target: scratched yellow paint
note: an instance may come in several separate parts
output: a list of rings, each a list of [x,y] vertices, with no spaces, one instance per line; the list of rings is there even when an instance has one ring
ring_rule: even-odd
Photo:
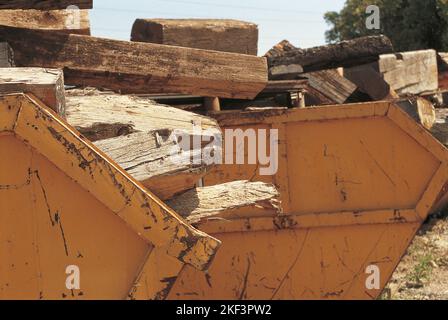
[[[77,265],[81,272],[81,289],[74,292],[75,298],[84,299],[111,299],[126,296],[150,247],[116,216],[110,214],[108,209],[59,170],[41,155],[13,136],[0,138],[0,150],[14,150],[14,157],[1,157],[0,164],[2,171],[1,181],[3,188],[0,193],[0,238],[0,260],[4,262],[0,266],[1,287],[0,298],[7,299],[69,299],[73,298],[72,293],[65,287],[66,267],[70,265]]]
[[[188,267],[182,273],[170,293],[168,299],[247,299],[251,300],[266,299],[368,299],[377,297],[381,290],[367,290],[365,284],[367,277],[365,271],[366,267],[371,264],[379,265],[381,272],[381,289],[386,284],[418,226],[418,223],[409,224],[353,226],[343,227],[303,229],[293,229],[287,230],[214,234],[223,244],[207,275],[199,273]]]
[[[120,168],[32,96],[22,94],[0,95],[0,148],[2,155],[0,163],[0,261],[5,262],[0,265],[0,299],[165,299],[178,275],[187,264],[201,270],[208,268],[220,244],[217,240],[190,226],[152,194],[148,192]],[[73,289],[66,286],[67,266],[76,266],[79,270],[80,287]],[[156,267],[163,271],[148,275]],[[169,275],[171,281],[165,281]]]
[[[447,202],[448,151],[397,107],[387,102],[305,109],[216,115],[224,128],[275,128],[279,130],[279,170],[275,176],[262,177],[256,174],[257,166],[220,166],[205,179],[206,184],[220,183],[224,180],[253,179],[276,183],[281,193],[284,211],[281,216],[257,216],[249,214],[239,219],[201,221],[198,225],[203,233],[188,225],[158,199],[145,190],[121,169],[33,97],[19,94],[0,96],[0,150],[7,150],[8,157],[0,157],[0,259],[9,263],[0,265],[0,299],[7,299],[240,299],[373,299],[378,297],[422,222],[431,211]],[[81,268],[81,290],[67,290],[65,268],[70,263]],[[380,269],[379,288],[368,288],[366,268],[373,265]],[[218,252],[220,242],[203,232],[211,234],[223,242]]]
[[[197,227],[221,240],[223,245],[207,275],[201,274],[190,268],[184,269],[169,296],[171,299],[374,299],[379,296],[421,224],[431,211],[447,204],[448,150],[393,103],[376,102],[364,104],[283,110],[225,112],[214,114],[223,128],[259,129],[270,128],[279,130],[279,171],[273,176],[261,176],[256,173],[257,165],[219,165],[203,179],[206,185],[241,179],[251,179],[275,183],[280,191],[284,211],[282,216],[258,217],[249,214],[243,219],[201,221]],[[372,265],[379,268],[380,275],[378,288],[365,285],[368,278],[367,268]]]

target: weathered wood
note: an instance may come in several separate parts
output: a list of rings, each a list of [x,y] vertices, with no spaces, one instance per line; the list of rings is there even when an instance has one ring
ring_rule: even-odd
[[[213,219],[238,218],[258,216],[274,216],[281,213],[281,209],[278,192],[274,186],[261,182],[236,181],[228,183],[206,187],[196,188],[172,199],[167,201],[167,204],[191,223],[196,223],[202,220]]]
[[[65,9],[70,6],[76,6],[81,9],[93,9],[93,0],[0,0],[0,9],[29,9],[48,10],[52,10]]]
[[[327,103],[334,104],[342,104],[348,102],[357,89],[357,86],[347,79],[343,77],[335,70],[323,70],[304,74],[304,76],[308,78],[308,87],[310,87],[319,93],[329,99],[328,100]]]
[[[176,129],[191,135],[195,134],[193,123],[197,125],[197,129],[206,130],[212,134],[219,134],[220,130],[215,120],[199,115],[164,105],[159,104],[147,98],[122,95],[115,94],[110,92],[101,92],[92,88],[88,88],[83,90],[74,89],[66,91],[66,120],[86,137],[92,141],[102,140],[136,132],[147,132],[167,129],[172,130]]]
[[[139,181],[161,199],[166,199],[195,187],[201,177],[205,175],[208,166],[204,162],[194,163],[191,157],[201,155],[202,148],[184,151],[180,150],[176,152],[178,148],[178,143],[172,139],[173,135],[173,131],[161,130],[160,131],[140,132],[108,139],[96,141],[95,145],[112,159],[132,176]]]
[[[237,20],[219,19],[137,19],[132,28],[131,41],[147,42],[161,44],[202,49],[253,55],[257,55],[258,49],[258,28],[256,24]]]
[[[14,65],[14,60],[12,48],[5,42],[0,42],[0,68],[4,68],[13,67]]]
[[[387,53],[393,52],[393,48],[392,44],[388,38],[384,36],[369,36],[347,41],[343,41],[339,43],[306,49],[295,49],[281,53],[282,54],[268,58],[269,70],[269,78],[273,80],[282,80],[292,79],[304,72],[318,71],[325,69],[333,69],[339,67],[350,67],[356,65],[363,64],[375,61],[379,59],[379,55]]]
[[[357,89],[356,85],[345,78],[335,70],[322,70],[299,75],[307,79],[303,80],[286,80],[268,81],[268,87],[275,83],[282,83],[291,85],[292,81],[306,82],[306,86],[304,82],[303,84],[306,89],[308,98],[308,103],[315,105],[334,104],[341,104],[347,102]],[[299,49],[286,40],[284,40],[272,48],[265,56],[271,60],[275,58],[280,57],[288,53]],[[297,99],[296,102],[304,104],[304,99]],[[302,90],[298,90],[295,92],[304,91]],[[303,72],[302,69],[299,73]],[[286,67],[287,70],[290,67]]]
[[[384,79],[399,95],[416,94],[420,94],[425,92],[438,90],[438,75],[437,56],[435,50],[423,50],[421,51],[416,51],[399,53],[395,54],[381,55],[378,64],[378,70],[383,75]]]
[[[90,35],[90,29],[89,10],[52,10],[48,11],[36,10],[0,10],[0,25],[31,29],[38,29],[68,33]]]
[[[54,69],[32,68],[0,68],[0,93],[6,93],[19,92],[32,93],[49,107],[64,117],[65,115],[65,104],[64,81],[62,70]]]
[[[383,100],[392,100],[400,97],[398,95],[384,79],[380,73],[374,69],[374,67],[370,65],[362,65],[358,66],[344,69],[344,77],[346,78],[356,85],[360,91],[368,95],[371,99],[376,101]]]
[[[296,49],[298,48],[293,45],[287,40],[283,40],[277,44],[266,53],[265,56],[266,57],[270,60],[276,57],[278,57],[282,55],[286,52],[291,51]]]
[[[395,105],[396,104],[417,122],[429,130],[431,129],[436,121],[436,112],[434,107],[431,102],[423,98],[417,97],[395,101]]]
[[[14,50],[16,65],[21,66],[64,67],[66,83],[75,85],[101,87],[129,93],[182,93],[205,96],[253,99],[267,84],[267,68],[265,58],[246,55],[146,43],[112,40],[79,35],[67,35],[59,33],[51,33],[35,30],[28,30],[3,26],[0,30],[0,39],[6,40]]]
[[[448,147],[448,108],[439,108],[435,110],[436,114],[436,120],[434,124],[431,129],[431,133],[443,144]]]
[[[170,198],[177,194],[193,188],[210,166],[203,162],[194,160],[195,155],[199,160],[204,145],[196,146],[192,145],[184,150],[179,149],[178,139],[179,135],[188,139],[200,135],[208,138],[221,133],[215,120],[171,107],[158,104],[148,99],[129,96],[123,96],[111,93],[101,93],[92,89],[80,90],[67,90],[67,121],[85,136],[92,141],[106,154],[114,160],[137,180],[141,182],[150,190],[162,199]]]

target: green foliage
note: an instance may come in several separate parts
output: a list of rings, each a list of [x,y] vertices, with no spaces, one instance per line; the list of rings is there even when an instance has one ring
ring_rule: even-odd
[[[383,34],[389,37],[393,43],[396,51],[402,51],[433,48],[437,50],[444,51],[448,51],[448,0],[346,0],[344,8],[339,12],[327,12],[324,17],[326,21],[332,28],[326,32],[326,38],[328,43],[351,39],[361,36]],[[377,5],[380,9],[380,18],[381,26],[380,30],[368,30],[366,27],[366,19],[369,15],[365,12],[368,5]]]
[[[428,280],[431,274],[433,268],[431,262],[433,258],[432,254],[429,253],[422,256],[420,256],[417,264],[412,271],[408,276],[408,280],[409,280],[416,284],[421,284],[426,280]]]

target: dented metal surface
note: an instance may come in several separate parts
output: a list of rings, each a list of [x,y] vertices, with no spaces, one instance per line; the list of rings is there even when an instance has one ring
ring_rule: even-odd
[[[247,216],[243,219],[203,220],[196,226],[221,240],[223,244],[207,274],[201,274],[190,268],[184,269],[168,297],[173,299],[374,299],[378,297],[422,223],[431,212],[447,203],[448,150],[399,108],[386,102],[263,112],[225,112],[214,115],[224,129],[279,129],[279,168],[274,176],[262,176],[256,173],[260,164],[226,165],[217,166],[204,178],[205,185],[243,179],[257,180],[275,184],[281,192],[283,214],[266,217]],[[379,281],[374,287],[369,284],[371,266],[379,269]]]
[[[1,223],[0,242],[0,259],[9,263],[0,266],[0,299],[120,299],[127,298],[150,299],[165,299],[179,273],[188,264],[199,270],[207,270],[219,246],[219,241],[193,228],[159,200],[146,190],[78,133],[45,107],[35,97],[22,94],[0,95],[0,149],[5,151],[0,159],[0,219]],[[69,289],[66,285],[66,268],[74,265],[80,269],[81,289]],[[148,278],[147,273],[155,266],[166,271]]]

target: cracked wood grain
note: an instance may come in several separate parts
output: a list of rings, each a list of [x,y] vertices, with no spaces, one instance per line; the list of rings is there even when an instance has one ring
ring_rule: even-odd
[[[281,212],[281,208],[278,190],[272,185],[260,182],[237,181],[228,183],[194,189],[167,201],[167,204],[191,223],[198,223],[209,219],[220,218],[227,218],[246,217],[259,215],[270,216],[276,216]]]
[[[67,121],[93,142],[100,149],[137,180],[141,182],[150,190],[162,199],[167,199],[193,188],[212,165],[204,162],[201,155],[207,145],[201,141],[198,146],[193,144],[194,140],[209,141],[220,137],[221,131],[216,121],[210,118],[156,103],[148,99],[131,96],[118,95],[108,92],[104,93],[88,88],[83,90],[67,90]]]

